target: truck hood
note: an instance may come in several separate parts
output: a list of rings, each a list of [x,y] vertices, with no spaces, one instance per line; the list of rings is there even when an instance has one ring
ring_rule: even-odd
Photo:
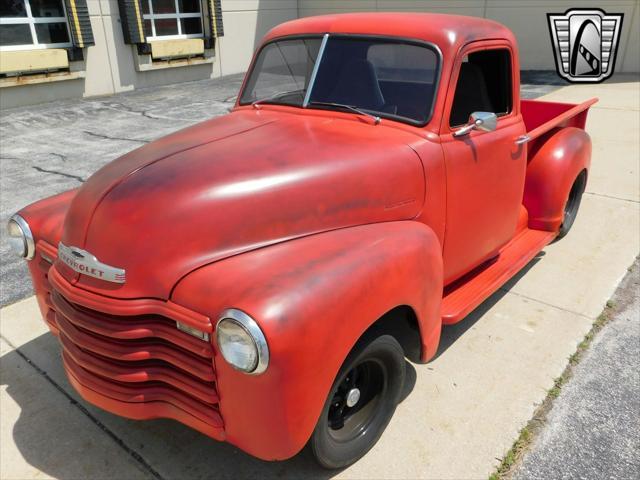
[[[101,169],[85,183],[74,198],[65,219],[62,240],[63,244],[86,250],[103,263],[126,270],[126,283],[118,284],[78,274],[58,260],[56,267],[70,282],[90,291],[120,298],[154,297],[168,299],[176,282],[193,270],[232,255],[310,234],[362,224],[413,218],[420,212],[425,194],[422,163],[409,144],[417,137],[402,130],[353,120],[311,115],[297,115],[263,109],[239,111],[186,129],[132,151]]]

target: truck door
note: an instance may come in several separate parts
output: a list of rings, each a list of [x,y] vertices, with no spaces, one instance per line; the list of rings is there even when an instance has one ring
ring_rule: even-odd
[[[454,65],[447,96],[441,129],[441,137],[446,166],[447,184],[446,224],[443,257],[446,283],[453,281],[494,256],[515,234],[522,200],[526,168],[526,149],[515,144],[513,140],[526,132],[519,110],[519,69],[509,42],[493,41],[473,43],[462,49]],[[476,111],[494,112],[498,115],[497,130],[490,132],[475,130],[466,136],[454,137],[453,132],[467,123],[470,114]]]

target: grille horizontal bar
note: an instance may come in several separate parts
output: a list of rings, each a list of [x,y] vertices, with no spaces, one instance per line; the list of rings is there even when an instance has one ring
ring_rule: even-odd
[[[55,309],[77,326],[102,336],[122,340],[146,339],[151,337],[167,340],[189,351],[205,358],[212,358],[213,354],[210,344],[197,339],[183,332],[177,330],[175,321],[156,315],[122,316],[111,315],[77,307],[69,302],[59,293],[55,291],[52,294],[52,301]]]
[[[215,381],[215,376],[211,364],[212,351],[206,350],[204,356],[198,356],[170,343],[165,339],[144,338],[133,340],[126,340],[98,335],[74,323],[74,316],[70,314],[71,305],[63,305],[64,299],[55,291],[53,296],[55,303],[54,307],[57,312],[56,317],[56,323],[68,339],[85,350],[118,361],[129,361],[162,360],[204,381]]]
[[[55,258],[55,248],[40,241],[37,250],[39,254],[37,266],[31,271],[45,320],[61,343],[63,360],[70,382],[89,401],[109,411],[131,418],[145,419],[162,417],[175,419],[216,439],[224,439],[224,424],[219,411],[213,346],[178,329],[175,322],[179,321],[210,333],[212,329],[208,318],[178,305],[158,300],[138,300],[128,301],[108,298],[79,289],[69,284],[43,256],[43,250],[48,257]]]
[[[158,403],[178,409],[211,426],[217,428],[223,428],[223,421],[218,411],[195,400],[175,390],[161,384],[147,383],[133,386],[114,382],[86,372],[83,368],[76,364],[67,353],[63,350],[63,358],[67,371],[83,386],[112,399],[129,404],[151,404]],[[181,415],[165,415],[169,417],[181,420]],[[152,418],[156,415],[148,415],[143,418]]]
[[[142,315],[126,317],[119,317],[87,309],[69,302],[58,291],[52,290],[50,299],[66,365],[77,381],[86,387],[110,398],[123,402],[147,403],[166,402],[204,422],[216,427],[221,425],[213,364],[213,352],[211,344],[190,338],[175,327],[175,321],[155,315]],[[189,350],[187,346],[195,346],[194,351]]]

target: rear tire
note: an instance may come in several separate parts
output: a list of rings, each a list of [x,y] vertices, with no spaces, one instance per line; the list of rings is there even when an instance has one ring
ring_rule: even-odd
[[[324,468],[333,469],[345,467],[355,462],[370,450],[379,439],[392,417],[400,398],[405,378],[405,362],[403,349],[393,336],[383,335],[368,343],[356,346],[349,355],[341,368],[331,389],[317,424],[309,442],[310,449],[317,462]]]
[[[582,196],[586,186],[586,172],[583,171],[577,178],[574,183],[569,194],[564,210],[563,222],[560,227],[557,238],[560,239],[567,235],[571,228],[576,218],[581,202]]]

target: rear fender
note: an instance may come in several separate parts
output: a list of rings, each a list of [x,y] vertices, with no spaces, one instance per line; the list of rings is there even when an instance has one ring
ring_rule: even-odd
[[[261,375],[246,375],[231,368],[220,355],[216,355],[217,380],[227,440],[254,456],[268,460],[283,459],[293,456],[304,446],[311,434],[338,370],[349,352],[361,336],[374,322],[396,306],[405,305],[413,309],[418,320],[422,341],[422,360],[430,358],[436,352],[440,331],[440,305],[442,294],[442,269],[441,248],[436,236],[430,228],[418,222],[406,221],[375,224],[332,231],[282,243],[229,258],[192,272],[175,287],[172,300],[184,306],[207,315],[215,322],[225,308],[237,308],[252,316],[264,332],[270,351],[270,365]]]
[[[574,127],[567,127],[553,132],[545,139],[540,139],[541,145],[533,145],[534,150],[528,163],[526,176],[523,202],[529,214],[529,227],[536,229],[548,231],[558,231],[562,223],[564,214],[564,208],[574,181],[583,170],[588,170],[591,162],[591,140],[589,136],[584,130]]]

